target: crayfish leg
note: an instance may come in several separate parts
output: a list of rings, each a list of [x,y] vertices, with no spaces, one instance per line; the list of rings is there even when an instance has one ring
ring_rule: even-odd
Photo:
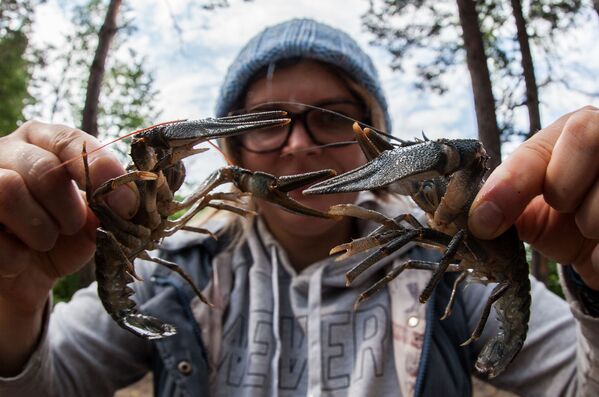
[[[354,311],[363,302],[381,290],[390,282],[402,273],[405,269],[414,269],[434,271],[438,269],[439,263],[435,262],[415,260],[410,260],[403,263],[394,268],[390,271],[382,278],[364,292],[360,294],[354,305]],[[450,265],[447,271],[456,271],[459,269],[457,265]]]
[[[216,234],[215,234],[211,231],[205,228],[196,227],[192,226],[184,226],[179,229],[183,230],[201,234],[204,234],[210,236],[213,240],[218,240],[218,238]]]
[[[447,247],[447,249],[439,262],[439,266],[435,269],[431,279],[421,294],[419,300],[421,303],[425,303],[430,297],[435,287],[438,285],[449,266],[465,236],[465,230],[462,229],[455,234]]]
[[[444,313],[440,319],[441,320],[443,320],[447,318],[451,313],[453,304],[454,304],[457,293],[457,289],[460,284],[465,280],[468,274],[468,271],[463,271],[456,279],[454,282],[449,300],[444,312]]]
[[[511,285],[510,281],[507,280],[502,282],[495,286],[492,292],[487,301],[478,323],[470,338],[466,341],[461,344],[461,346],[465,346],[478,339],[482,333],[488,319],[493,303],[503,296],[510,287]]]
[[[405,233],[380,248],[346,273],[346,285],[349,286],[353,281],[357,277],[377,262],[383,258],[394,252],[403,246],[412,241],[418,236],[420,230],[407,230],[406,228]]]
[[[377,211],[364,208],[354,204],[340,204],[331,206],[327,212],[327,214],[334,216],[349,216],[360,219],[373,221],[380,224],[385,225],[395,226],[393,219],[389,218],[381,213]]]
[[[153,262],[166,267],[166,268],[179,274],[190,286],[201,301],[205,304],[212,308],[214,305],[208,301],[208,300],[201,292],[196,286],[190,276],[182,269],[176,264],[167,260],[160,258],[152,257],[145,251],[138,256],[141,258]]]
[[[209,203],[208,206],[219,210],[225,210],[245,217],[256,216],[257,212],[240,207],[220,202],[216,202],[218,203]]]
[[[127,185],[132,182],[139,181],[149,181],[158,179],[158,175],[154,173],[146,171],[132,171],[127,173],[111,179],[107,181],[101,185],[93,192],[93,196],[94,200],[99,197],[104,196],[124,185]]]
[[[336,258],[337,261],[342,260],[361,252],[386,244],[404,232],[400,230],[391,230],[386,232],[378,233],[374,235],[362,237],[357,239],[352,239],[352,242],[341,244],[332,248],[328,255],[332,255],[343,252],[343,254]]]

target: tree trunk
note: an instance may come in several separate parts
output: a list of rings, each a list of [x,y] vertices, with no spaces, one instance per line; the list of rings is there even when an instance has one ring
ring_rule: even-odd
[[[522,11],[522,5],[520,0],[511,0],[517,31],[517,36],[521,52],[521,64],[523,71],[526,89],[526,105],[528,110],[530,126],[529,137],[541,129],[541,123],[539,105],[538,88],[534,70],[534,66],[529,41],[529,37],[526,30],[526,23]]]
[[[525,81],[526,91],[526,102],[529,118],[529,138],[542,128],[540,115],[538,89],[534,71],[534,65],[530,48],[529,37],[526,28],[526,22],[522,10],[522,5],[521,0],[511,0],[511,3],[517,29],[517,36],[521,52],[521,64]],[[539,280],[546,283],[549,272],[548,264],[548,260],[537,251],[533,249],[532,254],[531,273]]]
[[[97,122],[99,102],[100,90],[105,70],[105,65],[110,45],[117,31],[116,19],[122,0],[111,0],[108,9],[104,22],[99,32],[99,37],[98,44],[90,70],[90,75],[88,80],[85,104],[83,111],[81,129],[92,135],[97,136],[98,132]]]
[[[457,0],[459,15],[463,33],[464,46],[466,51],[467,64],[471,78],[477,121],[479,138],[483,143],[490,157],[488,164],[492,171],[501,161],[500,132],[497,124],[495,102],[492,91],[491,81],[481,32],[474,0]]]
[[[596,10],[598,17],[599,15],[599,0],[593,0],[593,4],[594,8]]]
[[[88,80],[85,104],[82,115],[82,120],[81,129],[90,134],[96,136],[98,135],[98,123],[97,123],[99,103],[100,90],[105,70],[106,61],[110,45],[117,31],[116,19],[122,0],[111,0],[108,9],[104,22],[99,32],[99,37],[98,44],[90,70],[90,75]],[[92,259],[78,273],[80,287],[85,287],[95,280],[95,267]]]

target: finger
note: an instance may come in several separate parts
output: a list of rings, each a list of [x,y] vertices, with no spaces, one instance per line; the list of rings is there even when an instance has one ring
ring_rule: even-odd
[[[31,261],[31,250],[19,241],[13,236],[5,232],[0,232],[0,278],[10,279],[15,278],[25,270],[27,266]]]
[[[599,244],[597,244],[594,248],[593,252],[592,253],[592,264],[593,270],[595,274],[599,275]],[[595,288],[595,289],[599,290],[599,286]]]
[[[547,170],[544,191],[546,201],[553,207],[562,212],[573,212],[582,202],[587,191],[596,182],[599,172],[599,161],[597,155],[599,151],[599,110],[589,107],[573,113],[565,124],[562,132],[556,142]]]
[[[596,178],[595,184],[587,193],[582,204],[576,212],[576,222],[581,232],[586,238],[595,239],[599,239],[599,179]]]
[[[588,254],[583,261],[572,263],[576,272],[578,273],[586,285],[593,289],[599,291],[599,241],[594,240],[589,248],[584,250]]]
[[[574,219],[573,214],[560,213],[546,203],[543,197],[539,195],[533,199],[519,218],[516,223],[520,237],[545,256],[560,263],[573,265],[578,273],[589,286],[599,289],[599,264],[596,260],[598,240],[586,238],[582,234]]]
[[[53,249],[47,254],[53,270],[48,274],[49,276],[62,277],[73,273],[81,269],[93,256],[96,248],[95,239],[95,227],[92,233],[88,232],[84,233],[79,233],[72,236],[61,236],[57,241]],[[87,224],[92,226],[92,223]]]
[[[530,201],[536,196],[542,194],[547,167],[549,163],[554,145],[560,134],[570,114],[567,114],[520,145],[516,151],[493,171],[477,195],[470,210],[469,219],[469,228],[472,233],[479,238],[488,239],[496,237],[507,230],[516,220]]]
[[[584,261],[583,255],[590,256],[587,240],[581,234],[572,214],[561,213],[554,209],[546,203],[541,194],[532,200],[517,220],[516,225],[521,239],[529,243],[537,250],[547,257],[558,262],[570,264],[577,263]]]
[[[48,124],[35,121],[29,121],[14,133],[22,137],[26,142],[39,147],[57,156],[60,163],[66,162],[65,167],[70,175],[80,186],[84,186],[84,173],[82,155],[83,142],[90,153],[101,146],[100,142],[94,137],[80,130],[72,128],[67,126],[55,124]],[[124,173],[124,169],[115,157],[108,150],[99,150],[89,157],[90,166],[94,158],[109,157],[109,159],[104,165],[105,167],[104,172],[110,175],[107,179]]]
[[[59,225],[60,233],[65,234],[72,234],[80,230],[85,221],[85,204],[80,195],[78,190],[64,168],[59,168],[47,174],[47,170],[55,167],[61,163],[56,156],[51,153],[36,146],[20,141],[6,142],[6,147],[2,149],[2,154],[0,158],[0,168],[11,169],[17,172],[23,180],[28,190],[36,201],[44,208],[55,223]]]
[[[89,155],[89,166],[91,183],[93,188],[110,179],[125,173],[124,169],[115,156],[105,149],[95,150],[101,146],[98,140],[82,131],[65,126],[41,123],[33,121],[26,123],[16,131],[23,139],[32,144],[40,147],[56,155],[61,163],[74,159],[75,161],[68,162],[65,166],[72,179],[76,181],[80,187],[85,186],[85,178],[82,155],[81,157],[83,144],[85,141],[88,152],[95,151]],[[120,205],[112,207],[118,214],[125,217],[130,217],[137,207],[137,194],[131,189],[124,186],[111,193],[109,202],[119,202]]]
[[[21,177],[17,172],[10,170],[0,169],[0,220],[0,224],[3,224],[9,231],[15,235],[25,244],[35,250],[42,251],[47,251],[53,247],[58,235],[58,227],[53,220],[31,195]],[[27,213],[27,217],[22,215]]]

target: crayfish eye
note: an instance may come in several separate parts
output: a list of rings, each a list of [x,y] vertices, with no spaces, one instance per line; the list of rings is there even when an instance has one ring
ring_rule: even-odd
[[[435,184],[431,181],[426,181],[425,183],[424,181],[423,192],[425,197],[428,202],[435,207],[439,204],[439,195],[437,194],[437,190]]]

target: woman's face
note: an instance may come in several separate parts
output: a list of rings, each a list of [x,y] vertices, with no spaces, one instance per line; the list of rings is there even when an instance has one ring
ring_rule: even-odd
[[[315,61],[302,61],[294,65],[277,70],[268,78],[264,77],[251,84],[248,90],[244,105],[248,109],[272,101],[288,101],[314,105],[331,101],[356,101],[344,81],[330,70]],[[319,148],[307,133],[304,122],[295,122],[287,143],[279,150],[272,153],[254,153],[241,148],[239,160],[241,166],[256,171],[263,171],[277,176],[297,174],[329,168],[333,169],[340,173],[353,169],[364,163],[365,159],[358,145],[348,145],[335,148]],[[282,228],[291,233],[306,237],[323,235],[335,227],[335,222],[329,220],[296,215],[264,202],[258,202],[259,208],[270,229],[275,234]],[[305,196],[301,194],[301,189],[291,192],[290,196],[304,204],[322,211],[327,211],[330,206],[339,203],[353,203],[358,193],[350,193],[331,195]],[[293,112],[303,110],[302,106],[284,105],[279,108]]]

